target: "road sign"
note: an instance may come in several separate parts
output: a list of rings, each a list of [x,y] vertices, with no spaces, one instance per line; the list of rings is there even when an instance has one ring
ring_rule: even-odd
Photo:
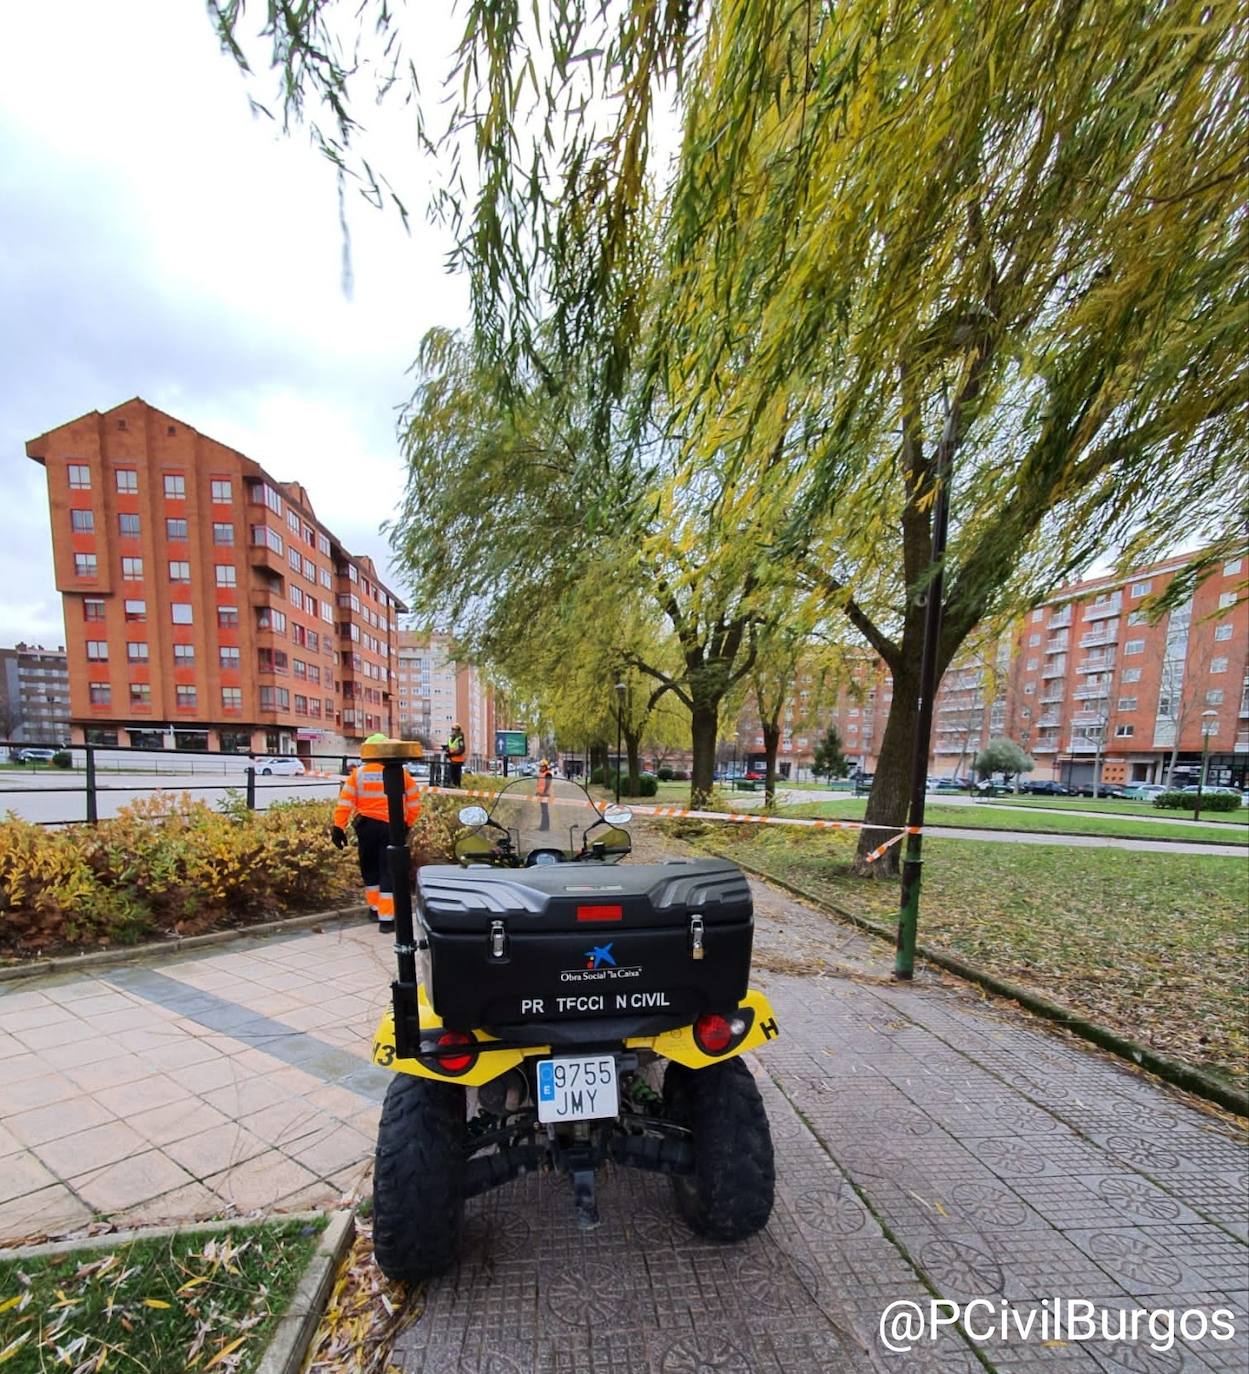
[[[498,730],[495,734],[495,756],[499,758],[524,758],[528,751],[526,731]]]

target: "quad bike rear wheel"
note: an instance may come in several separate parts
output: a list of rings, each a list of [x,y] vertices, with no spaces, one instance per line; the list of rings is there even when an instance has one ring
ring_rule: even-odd
[[[687,1223],[698,1235],[722,1241],[739,1241],[757,1232],[767,1223],[773,1206],[775,1178],[773,1148],[767,1117],[759,1091],[747,1066],[737,1058],[698,1071],[669,1062],[664,1078],[665,1113],[676,1124],[690,1128],[693,1137],[694,1169],[691,1174],[672,1177],[676,1206]]]
[[[454,1263],[458,1250],[464,1215],[465,1135],[466,1109],[464,1088],[405,1074],[395,1074],[388,1088],[380,1119],[375,1159],[373,1230],[374,1253],[380,1268],[391,1280],[414,1281],[443,1272]]]

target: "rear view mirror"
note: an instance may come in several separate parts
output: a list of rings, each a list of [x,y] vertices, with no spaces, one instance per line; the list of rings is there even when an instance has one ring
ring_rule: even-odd
[[[617,826],[629,824],[633,818],[633,812],[626,807],[610,806],[603,811],[603,819],[610,825]]]
[[[461,808],[457,815],[461,825],[476,827],[485,824],[489,819],[487,811],[479,805],[472,805]]]

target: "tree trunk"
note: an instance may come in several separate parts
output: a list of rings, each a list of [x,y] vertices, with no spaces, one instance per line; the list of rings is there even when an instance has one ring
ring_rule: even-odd
[[[775,802],[776,780],[776,764],[780,735],[780,725],[763,723],[762,727],[765,749],[766,762],[765,773],[765,806],[771,808]]]
[[[701,809],[707,805],[714,783],[715,754],[718,729],[718,698],[713,704],[696,703],[691,712],[692,760],[690,806],[694,809]]]
[[[599,741],[591,744],[589,752],[589,767],[591,773],[597,769],[602,769],[602,776],[606,781],[610,768],[608,747],[605,742]]]
[[[865,822],[893,827],[905,825],[909,806],[910,778],[918,716],[918,657],[917,653],[912,659],[915,665],[914,675],[894,675],[893,696],[865,815]],[[866,862],[866,855],[891,836],[888,830],[871,829],[862,831],[854,863],[854,871],[861,876],[897,876],[903,844],[895,844],[880,858],[871,863]]]
[[[632,733],[626,728],[623,732],[628,763],[628,779],[637,779],[640,774],[640,748],[641,732]]]

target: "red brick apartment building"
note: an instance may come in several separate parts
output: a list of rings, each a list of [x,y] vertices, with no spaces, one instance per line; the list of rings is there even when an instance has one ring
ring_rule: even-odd
[[[1062,589],[1026,617],[1017,635],[1011,688],[1013,735],[1037,760],[1035,776],[1079,783],[1091,781],[1099,757],[1106,783],[1166,782],[1174,753],[1177,779],[1195,781],[1205,739],[1209,749],[1209,777],[1212,784],[1246,786],[1249,779],[1249,602],[1245,595],[1247,557],[1243,554],[1227,559],[1184,603],[1151,623],[1147,604],[1165,590],[1188,559],[1162,561],[1123,577],[1100,577]]]
[[[70,687],[70,723],[73,742],[302,755],[339,752],[375,730],[393,731],[399,600],[381,584],[370,558],[353,556],[319,520],[302,485],[274,480],[258,463],[136,398],[106,412],[91,412],[28,442],[27,454],[47,470],[56,583],[63,597]]]
[[[1106,784],[1165,781],[1174,759],[1176,780],[1195,781],[1206,739],[1211,784],[1249,786],[1249,601],[1245,594],[1249,555],[1225,560],[1186,602],[1152,622],[1145,606],[1164,591],[1188,558],[1161,561],[1122,577],[1097,578],[1066,586],[1022,619],[1014,633],[967,649],[945,674],[935,701],[930,771],[936,776],[971,773],[976,753],[993,737],[1008,737],[1020,743],[1037,761],[1032,778],[1089,784],[1099,763]],[[801,673],[786,709],[778,762],[783,776],[810,767],[814,748],[830,724],[837,726],[846,758],[868,772],[874,771],[893,688],[885,665],[866,656],[834,693],[818,693]],[[763,741],[753,701],[748,700],[737,724],[743,758],[761,763]]]

